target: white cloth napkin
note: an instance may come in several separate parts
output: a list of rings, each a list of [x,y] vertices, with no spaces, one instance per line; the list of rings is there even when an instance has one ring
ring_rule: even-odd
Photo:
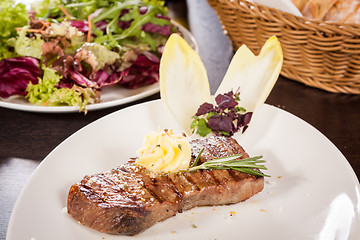
[[[254,1],[257,5],[258,4],[273,8],[286,12],[290,13],[296,16],[302,16],[301,12],[298,9],[291,1],[292,0],[252,0],[253,3]]]

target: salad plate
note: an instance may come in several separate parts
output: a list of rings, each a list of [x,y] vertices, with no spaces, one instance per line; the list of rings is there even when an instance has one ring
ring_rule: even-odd
[[[159,84],[158,82],[151,85],[143,86],[136,89],[129,89],[118,86],[107,87],[102,89],[101,98],[101,102],[94,104],[90,104],[86,106],[87,111],[97,110],[117,106],[139,100],[152,95],[159,92]],[[33,105],[22,96],[12,96],[6,99],[0,98],[0,107],[3,107],[18,110],[34,112],[55,113],[79,112],[79,106],[43,106]],[[198,46],[195,39],[189,30],[188,30],[180,24],[174,21],[172,21],[182,36],[193,49],[198,52]]]
[[[360,196],[358,179],[344,156],[326,137],[308,123],[281,109],[265,104],[260,108],[245,135],[234,136],[250,155],[263,155],[268,169],[265,173],[272,176],[266,178],[264,190],[247,201],[232,205],[222,206],[198,207],[178,214],[133,237],[103,234],[81,225],[69,216],[66,211],[67,194],[71,185],[81,180],[85,175],[99,173],[113,168],[125,162],[131,157],[136,156],[136,152],[142,145],[144,136],[149,132],[167,128],[181,133],[180,127],[161,100],[156,100],[126,108],[106,116],[79,130],[54,149],[41,163],[30,178],[16,201],[10,220],[7,233],[7,240],[29,239],[33,240],[62,239],[72,240],[153,239],[230,239],[238,238],[247,239],[327,239],[360,239]]]

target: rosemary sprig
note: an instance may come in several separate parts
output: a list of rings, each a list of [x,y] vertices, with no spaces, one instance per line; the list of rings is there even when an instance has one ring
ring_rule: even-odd
[[[238,154],[220,158],[215,159],[205,162],[199,166],[195,166],[203,150],[202,149],[192,165],[189,169],[189,172],[204,169],[221,169],[228,170],[232,169],[241,172],[246,173],[257,176],[261,176],[270,177],[270,176],[260,172],[255,169],[259,169],[268,170],[264,165],[258,165],[259,163],[263,163],[266,161],[260,159],[264,156],[258,156],[242,159],[239,158],[243,155]]]
[[[193,163],[190,167],[191,168],[195,166],[196,166],[197,162],[198,163],[200,156],[204,150],[204,148],[202,148],[199,153],[195,159]]]

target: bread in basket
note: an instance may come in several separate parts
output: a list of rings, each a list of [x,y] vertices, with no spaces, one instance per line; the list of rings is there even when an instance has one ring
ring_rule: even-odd
[[[305,17],[297,17],[291,14],[243,0],[208,0],[209,3],[216,12],[225,31],[231,40],[235,49],[245,44],[256,54],[258,54],[262,46],[269,37],[276,35],[281,43],[284,55],[284,62],[281,74],[290,79],[301,82],[307,85],[325,90],[331,92],[353,94],[360,94],[360,24],[352,23],[345,23],[316,19],[312,19]]]

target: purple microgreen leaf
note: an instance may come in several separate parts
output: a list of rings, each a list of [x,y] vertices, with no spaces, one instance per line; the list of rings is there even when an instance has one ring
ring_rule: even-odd
[[[205,103],[200,106],[197,112],[193,117],[194,120],[191,125],[191,129],[194,129],[201,136],[205,136],[212,131],[216,135],[228,136],[232,136],[236,132],[240,131],[244,132],[248,127],[248,125],[252,117],[252,112],[246,112],[246,109],[238,105],[238,101],[240,101],[239,92],[235,92],[230,91],[230,92],[223,94],[217,95],[215,99],[216,105]],[[200,119],[199,116],[203,116]]]
[[[227,95],[221,94],[219,94],[215,99],[215,100],[217,104],[220,108],[220,109],[225,110],[227,108],[233,108],[239,104],[231,97]]]
[[[206,102],[201,105],[200,106],[198,109],[197,114],[196,112],[196,116],[200,116],[208,113],[214,111],[214,107],[213,104],[211,104]]]
[[[243,134],[245,132],[248,127],[248,125],[247,125],[243,127],[242,132]]]
[[[232,98],[233,98],[234,94],[233,91],[228,91],[230,92],[223,94]]]
[[[233,120],[236,120],[237,119],[237,115],[235,111],[232,110],[228,112],[225,114]]]
[[[250,123],[252,116],[253,113],[251,112],[249,112],[245,114],[243,120],[244,125],[248,125]]]
[[[230,117],[222,115],[213,115],[213,116],[209,118],[208,123],[209,127],[213,130],[218,131],[224,131],[230,134],[232,132],[233,124],[232,125],[233,119],[230,118]]]

